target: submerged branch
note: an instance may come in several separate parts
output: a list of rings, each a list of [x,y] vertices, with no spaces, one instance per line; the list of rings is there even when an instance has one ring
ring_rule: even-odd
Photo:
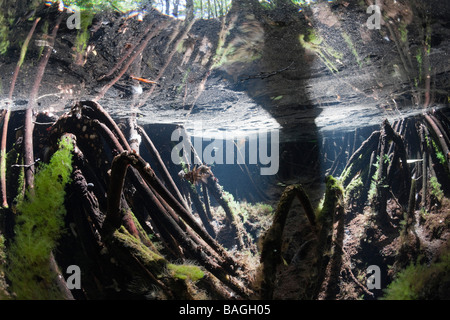
[[[0,155],[1,159],[0,164],[0,182],[2,197],[2,204],[3,208],[8,208],[7,194],[6,179],[6,150],[8,127],[11,112],[10,105],[12,102],[14,89],[18,76],[21,66],[24,60],[29,43],[40,20],[40,18],[36,18],[34,22],[32,27],[27,36],[24,43],[23,43],[20,57],[18,61],[11,81],[11,85],[8,96],[7,109],[4,115],[3,120],[3,125],[1,143],[1,148]]]
[[[182,195],[169,172],[160,155],[160,154],[150,138],[142,127],[138,126],[137,129],[139,133],[143,139],[144,144],[155,160],[163,179],[167,183],[168,187],[176,196],[178,201],[184,205],[186,209],[189,209]]]
[[[34,127],[33,118],[33,112],[36,107],[36,100],[38,96],[38,93],[47,64],[53,49],[52,48],[58,31],[64,15],[60,13],[52,31],[49,42],[50,45],[46,47],[45,52],[40,61],[37,67],[35,79],[33,86],[31,89],[28,103],[25,114],[24,133],[24,164],[28,166],[25,172],[25,179],[26,185],[31,191],[34,187],[34,161],[33,131]]]

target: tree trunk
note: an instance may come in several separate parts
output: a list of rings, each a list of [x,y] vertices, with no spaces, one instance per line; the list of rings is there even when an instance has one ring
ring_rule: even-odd
[[[194,1],[192,0],[186,0],[186,23],[189,24],[194,18]]]
[[[178,17],[178,9],[180,0],[174,0],[173,7],[174,5],[173,11],[173,15],[174,17]]]
[[[165,4],[166,8],[165,11],[166,15],[170,15],[170,0],[165,0],[166,6]]]

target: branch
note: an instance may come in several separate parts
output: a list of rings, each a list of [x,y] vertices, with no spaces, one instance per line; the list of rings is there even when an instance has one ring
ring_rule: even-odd
[[[146,147],[156,161],[162,175],[162,177],[169,187],[174,193],[178,199],[178,201],[184,205],[187,209],[188,207],[183,198],[177,186],[171,176],[160,155],[158,151],[150,138],[142,127],[138,126],[137,128],[138,132],[141,136]]]
[[[157,26],[155,30],[147,35],[138,48],[134,52],[134,53],[126,63],[118,75],[107,84],[101,90],[94,100],[98,101],[103,98],[106,93],[126,72],[130,66],[134,61],[143,51],[147,46],[148,42],[158,34],[161,29],[165,28],[168,24],[169,20],[159,26]]]
[[[115,234],[121,225],[123,213],[121,207],[122,190],[127,169],[130,166],[137,170],[144,179],[151,187],[180,217],[184,221],[199,235],[204,242],[205,242],[219,255],[221,264],[229,264],[227,269],[234,267],[240,267],[244,269],[243,265],[231,258],[209,235],[193,218],[189,212],[173,197],[158,179],[149,165],[139,155],[125,151],[114,158],[111,171],[111,182],[108,190],[107,207],[108,213],[105,220],[103,232],[105,232],[105,237]],[[252,293],[247,288],[243,287],[240,283],[228,276],[223,265],[217,263],[205,254],[199,246],[182,232],[176,223],[170,223],[169,226],[175,226],[173,236],[177,238],[191,253],[195,254],[214,275],[232,289],[245,297]],[[171,215],[162,214],[165,219]]]
[[[381,133],[380,131],[374,131],[371,135],[366,141],[364,141],[360,148],[352,155],[347,163],[346,167],[344,168],[343,172],[349,171],[344,177],[342,184],[345,188],[349,184],[354,175],[360,170],[362,165],[368,162],[368,159],[372,153],[372,151],[376,150]]]
[[[308,196],[301,185],[291,185],[286,188],[281,195],[271,228],[267,232],[263,240],[261,256],[260,260],[263,266],[263,270],[262,271],[264,279],[262,286],[262,299],[272,299],[276,275],[276,267],[279,263],[281,259],[281,253],[282,237],[288,213],[294,199],[297,196],[304,208],[307,216],[315,233],[315,230],[316,225],[314,212]]]
[[[198,214],[205,228],[214,239],[216,236],[214,229],[210,223],[204,206],[199,197],[196,186],[192,183],[186,180],[186,184],[189,192],[190,192],[191,198],[194,204],[197,209]],[[207,190],[206,189],[202,183],[203,190]]]
[[[195,20],[192,20],[187,24],[185,29],[182,35],[177,41],[174,46],[171,53],[169,55],[166,62],[154,80],[155,82],[159,82],[159,81],[164,74],[165,71],[171,62],[174,56],[178,51],[177,50],[178,45],[183,41],[195,22]],[[148,99],[153,93],[157,85],[153,84],[148,92],[144,93],[138,105],[138,108],[144,105]],[[169,24],[169,20],[161,27],[165,27],[164,28]],[[190,20],[186,19],[186,23]]]
[[[29,43],[35,30],[40,18],[37,18],[34,22],[32,27],[27,36],[26,40],[22,46],[21,55],[15,69],[11,82],[11,86],[9,92],[7,105],[7,109],[4,116],[3,121],[3,127],[1,143],[1,148],[0,155],[1,159],[0,164],[0,178],[1,182],[2,204],[3,208],[8,208],[7,196],[6,175],[6,146],[7,142],[8,126],[11,112],[10,107],[10,103],[12,102],[13,94],[18,75],[22,64],[24,60]]]
[[[450,151],[443,134],[441,130],[440,130],[438,126],[429,115],[425,113],[424,116],[426,121],[429,125],[433,131],[434,135],[438,140],[444,155],[449,155]],[[450,163],[447,159],[447,167],[450,171]]]
[[[50,46],[48,46],[37,68],[35,80],[31,90],[28,104],[26,108],[24,130],[24,163],[29,166],[29,170],[25,170],[25,182],[27,187],[32,190],[34,187],[34,168],[33,131],[34,127],[33,120],[33,111],[36,106],[36,101],[46,66],[52,52],[52,47],[54,42],[60,25],[64,16],[63,14],[60,14],[52,31],[51,37],[49,38]]]
[[[113,166],[117,166],[119,172],[115,174],[115,178],[110,180],[115,182],[115,179],[122,178],[126,166],[131,165],[135,168],[146,182],[151,186],[155,193],[158,193],[167,203],[180,217],[190,227],[220,256],[231,263],[236,263],[228,254],[206,231],[203,227],[199,225],[190,212],[182,205],[176,199],[167,189],[158,178],[148,163],[138,155],[126,151],[113,159]],[[111,207],[112,217],[110,218],[113,223],[117,223],[120,213],[117,208],[118,204],[116,199],[109,199],[108,202]],[[114,186],[111,195],[114,196],[119,194],[118,192],[119,186]],[[239,264],[235,267],[245,268]],[[123,187],[123,182],[119,183],[121,188]]]
[[[75,107],[82,107],[83,113],[87,115],[91,118],[98,119],[99,122],[103,123],[116,135],[119,142],[123,149],[126,150],[131,151],[130,147],[127,140],[115,122],[111,117],[98,102],[92,101],[80,101]],[[90,112],[89,107],[92,111],[94,112]]]

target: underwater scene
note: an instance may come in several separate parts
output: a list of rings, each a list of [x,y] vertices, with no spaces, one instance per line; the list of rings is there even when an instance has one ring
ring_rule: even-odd
[[[450,1],[430,0],[153,0],[55,0],[0,0],[0,203],[0,300],[90,300],[253,301],[253,308],[224,308],[222,314],[274,314],[269,305],[257,301],[297,300],[450,300],[450,85]],[[187,304],[172,311],[181,315],[213,316],[215,310]]]

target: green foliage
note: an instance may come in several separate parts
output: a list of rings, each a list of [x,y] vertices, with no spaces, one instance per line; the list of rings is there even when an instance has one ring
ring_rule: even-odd
[[[338,70],[333,61],[333,59],[337,61],[342,59],[343,55],[335,50],[330,46],[326,44],[322,36],[313,29],[309,28],[306,33],[299,36],[299,40],[302,46],[306,49],[315,52],[320,59],[327,67],[331,72],[338,72]]]
[[[12,190],[16,191],[13,203],[20,203],[24,196],[24,176],[23,157],[21,157],[21,147],[15,144],[11,148],[6,155],[4,165],[7,183]],[[17,164],[22,166],[14,168],[12,166]],[[10,207],[15,214],[15,206]]]
[[[258,40],[253,43],[244,41],[240,43],[237,41],[229,43],[227,47],[224,47],[222,41],[219,41],[218,47],[216,51],[215,61],[212,68],[218,68],[224,65],[240,62],[248,63],[257,60],[261,58],[261,54],[258,49]]]
[[[384,163],[389,165],[391,164],[391,160],[388,154],[384,154],[383,159],[384,159]]]
[[[351,164],[342,172],[340,177],[339,178],[342,183],[343,183],[349,178],[350,178],[349,176],[351,172],[353,165],[353,163]]]
[[[167,270],[166,275],[173,278],[184,280],[198,281],[204,277],[204,273],[200,267],[191,264],[187,264],[178,265],[170,263],[161,255],[153,251],[140,240],[129,233],[123,225],[119,229],[114,232],[113,237],[115,242],[120,243],[122,247],[126,249],[133,256],[141,262],[145,267],[160,273],[158,276],[164,276],[164,271]],[[137,220],[135,220],[135,225],[142,231],[143,231]]]
[[[264,217],[268,216],[272,216],[273,212],[272,206],[262,203],[251,204],[247,202],[242,202],[236,201],[231,193],[224,191],[222,193],[224,198],[228,203],[232,211],[236,218],[240,218],[244,224],[248,219],[254,220],[255,219],[260,220],[264,220]]]
[[[269,229],[271,225],[273,220],[274,210],[272,206],[267,204],[261,203],[252,204],[244,201],[239,203],[239,214],[241,215],[241,219],[243,219],[243,224],[247,221],[254,225],[257,225],[260,230],[264,230]],[[258,231],[255,236],[258,237],[260,233]]]
[[[212,18],[216,18],[225,15],[229,10],[231,8],[232,0],[221,0],[217,1],[207,0],[206,1],[202,0],[194,0],[194,13],[196,17],[208,19]]]
[[[0,13],[0,55],[4,55],[7,51],[9,47],[10,43],[9,38],[9,24],[5,16],[1,11]]]
[[[271,100],[275,101],[279,101],[279,100],[283,99],[283,95],[279,95],[281,96],[272,97]]]
[[[426,29],[426,33],[425,46],[427,55],[429,56],[431,52],[431,47],[432,29],[431,24],[428,20],[427,22]]]
[[[319,216],[323,208],[324,200],[325,202],[325,197],[322,197],[318,204],[316,210],[315,208],[314,212],[317,218]]]
[[[184,73],[181,83],[178,87],[177,90],[177,94],[179,94],[181,93],[183,89],[186,85],[189,75],[191,71],[191,68],[187,68],[189,69]]]
[[[429,212],[424,208],[422,207],[420,210],[420,217],[424,222],[429,215]]]
[[[431,142],[432,140],[433,149],[434,147],[436,157],[442,165],[446,165],[446,159],[443,153],[440,149],[440,148],[432,138]]]
[[[272,206],[267,204],[262,203],[258,203],[254,205],[251,207],[255,208],[259,215],[272,215],[274,210]]]
[[[429,181],[431,190],[430,191],[431,196],[432,196],[437,200],[440,202],[441,202],[444,196],[444,194],[441,187],[441,184],[440,184],[435,176],[432,176]]]
[[[313,45],[320,45],[323,41],[323,39],[313,28],[309,29],[307,34],[303,37],[304,41]]]
[[[450,254],[447,253],[441,257],[439,262],[434,263],[429,266],[423,265],[412,265],[412,264],[398,274],[396,279],[388,287],[385,291],[385,294],[382,300],[404,300],[441,299],[448,299],[449,297],[445,295],[445,290],[450,284]]]
[[[234,196],[230,193],[223,190],[222,191],[222,196],[225,201],[228,202],[229,205],[233,213],[235,214],[240,211],[239,204],[239,203],[234,200]]]
[[[85,11],[81,13],[81,27],[77,34],[77,35],[75,43],[76,52],[78,53],[82,53],[86,50],[88,39],[89,41],[90,32],[88,29],[92,22],[93,18],[93,14],[87,11]]]
[[[338,201],[340,195],[344,195],[344,190],[343,190],[339,180],[329,175],[326,179],[326,188],[325,197],[322,204],[320,205],[321,209],[317,214],[317,220],[322,223],[329,218],[329,215],[334,213],[335,209],[336,201]]]
[[[5,241],[4,236],[0,234],[0,266],[4,265],[5,261],[6,261],[5,246]]]
[[[185,280],[189,279],[190,280],[194,282],[199,280],[203,278],[205,274],[204,273],[201,269],[200,267],[194,265],[186,264],[178,265],[168,263],[167,267],[173,277],[178,279]]]
[[[23,201],[25,190],[25,181],[24,183],[25,171],[23,167],[21,167],[19,172],[18,179],[17,194],[14,200],[15,203],[19,203],[22,201]],[[21,162],[23,165],[23,158]]]
[[[230,59],[229,57],[232,57],[235,53],[236,52],[236,48],[231,44],[229,44],[226,48],[221,45],[221,43],[219,43],[219,45],[217,49],[216,57],[216,61],[213,66],[213,68],[218,68],[223,65],[228,63]]]
[[[68,6],[76,6],[82,10],[88,10],[91,12],[97,12],[105,10],[112,10],[124,13],[130,11],[137,10],[147,4],[148,0],[79,0],[67,0],[63,2]],[[194,8],[194,13],[197,18],[216,18],[222,16],[228,12],[231,6],[232,0],[227,0],[211,1],[193,0]],[[165,12],[172,13],[173,5],[169,8],[165,7],[165,1],[160,3],[153,2],[155,7]],[[180,3],[178,13],[183,13],[185,6]]]
[[[440,163],[444,165],[446,164],[446,159],[443,153],[439,151],[437,153],[436,151],[436,156]]]
[[[441,164],[445,166],[447,162],[446,158],[438,145],[434,140],[433,138],[428,138],[427,136],[425,137],[427,145],[430,149],[432,145],[435,152],[436,157],[439,161]]]
[[[6,54],[12,42],[16,42],[19,40],[15,31],[15,25],[20,23],[24,21],[25,17],[21,16],[24,12],[30,12],[38,6],[42,4],[42,0],[37,0],[23,1],[19,3],[12,1],[4,1],[0,0],[0,55]],[[32,15],[27,19],[31,19],[34,17]]]
[[[422,81],[422,77],[423,59],[422,50],[423,49],[419,48],[417,49],[417,53],[415,57],[418,64],[418,81],[416,78],[416,81],[420,82]],[[417,82],[417,84],[416,87],[418,84]]]
[[[292,0],[292,4],[293,3],[297,5],[303,5],[311,3],[309,2],[311,1],[299,0]]]
[[[351,51],[357,62],[360,67],[362,66],[361,60],[358,54],[354,44],[350,36],[344,31],[343,33],[342,31],[342,36],[348,47]]]
[[[0,300],[2,300],[8,297],[6,280],[5,278],[4,267],[6,264],[6,249],[4,236],[0,233]]]
[[[140,261],[145,267],[158,270],[165,266],[167,262],[162,255],[153,251],[147,246],[139,239],[129,233],[127,229],[123,225],[113,233],[113,241],[120,244],[128,252]]]
[[[49,33],[49,21],[47,20],[46,19],[43,23],[42,28],[41,26],[41,31],[44,37],[48,35]],[[45,46],[40,46],[39,52],[38,56],[41,57],[43,52],[45,48]]]
[[[8,253],[9,265],[7,275],[11,283],[11,289],[16,295],[18,299],[59,299],[59,293],[53,284],[54,276],[49,266],[49,259],[51,252],[56,246],[59,237],[64,224],[65,206],[64,208],[65,186],[69,181],[72,171],[72,156],[73,144],[67,140],[61,140],[59,150],[54,153],[49,164],[40,166],[35,177],[35,186],[33,190],[28,190],[25,199],[18,204],[17,208],[20,213],[16,219],[15,238]]]
[[[361,178],[361,176],[358,176],[353,179],[345,189],[345,197],[346,201],[354,200],[359,198],[361,197],[361,193],[364,186],[364,184]]]
[[[399,27],[400,37],[400,41],[405,44],[408,40],[408,35],[407,24],[405,23],[400,23]]]

